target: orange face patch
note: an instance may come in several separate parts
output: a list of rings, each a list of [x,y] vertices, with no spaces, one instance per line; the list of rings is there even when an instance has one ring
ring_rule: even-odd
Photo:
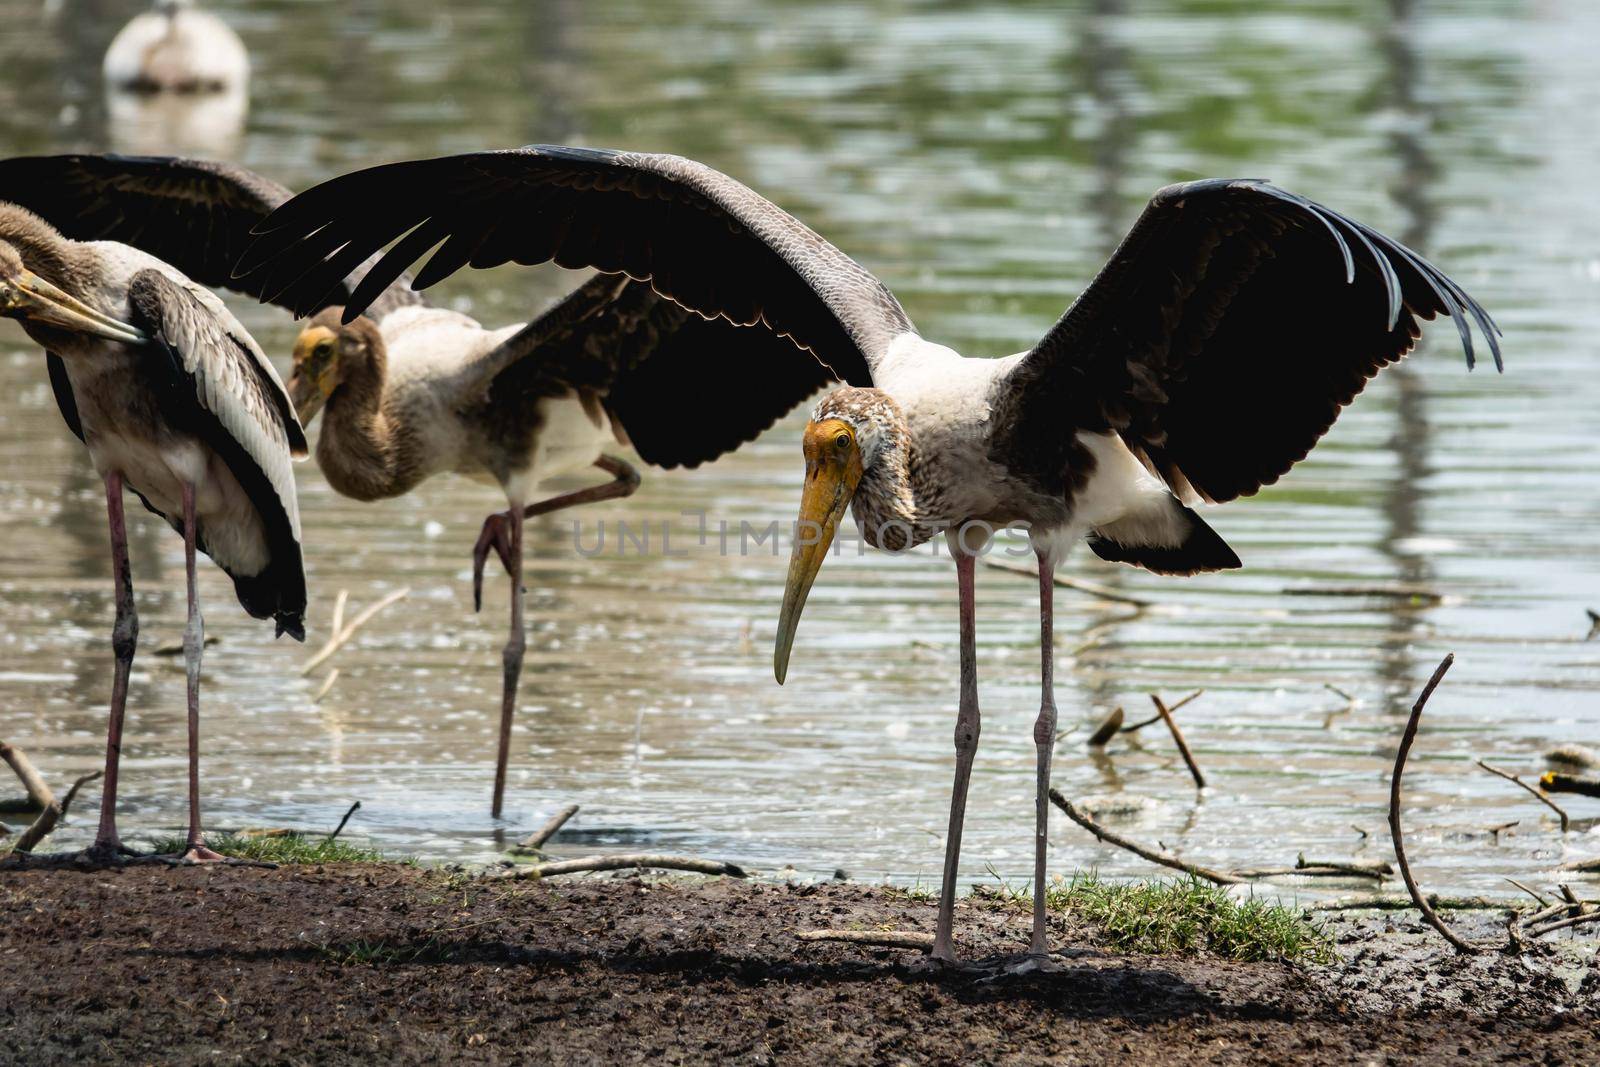
[[[803,449],[808,466],[817,463],[844,462],[857,449],[854,431],[842,420],[831,418],[809,422],[803,436]]]

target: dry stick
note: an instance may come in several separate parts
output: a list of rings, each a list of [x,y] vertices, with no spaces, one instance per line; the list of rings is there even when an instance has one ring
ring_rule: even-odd
[[[1593,873],[1600,872],[1600,858],[1570,862],[1562,865],[1560,869],[1582,873]]]
[[[1179,870],[1219,885],[1242,884],[1246,879],[1189,863],[1167,853],[1157,851],[1141,845],[1104,828],[1088,815],[1080,811],[1057,790],[1051,787],[1049,794],[1051,801],[1076,823],[1102,841],[1115,845],[1156,864]]]
[[[1542,922],[1552,919],[1564,912],[1568,911],[1568,907],[1564,902],[1551,905],[1526,918],[1526,925],[1530,927]]]
[[[726,862],[657,854],[618,854],[555,862],[510,869],[494,877],[516,879],[549,877],[576,873],[643,868],[656,868],[737,877],[747,877],[744,868]]]
[[[331,843],[337,838],[355,812],[360,810],[362,804],[358,799],[347,810],[332,833],[323,842],[324,845]]]
[[[333,668],[328,674],[325,679],[312,698],[312,703],[317,704],[321,702],[331,690],[338,678],[340,673],[339,668]]]
[[[336,634],[314,655],[302,665],[301,672],[302,676],[308,675],[324,662],[353,637],[356,631],[381,611],[410,593],[409,587],[405,587],[390,594],[358,614],[349,624]]]
[[[40,811],[36,819],[18,838],[13,847],[16,853],[28,853],[53,830],[62,814],[62,808],[47,785],[22,750],[0,741],[0,756],[15,772],[25,788],[29,801],[37,805]]]
[[[1309,865],[1292,867],[1243,869],[1232,872],[1241,878],[1253,880],[1288,876],[1319,877],[1365,878],[1380,881],[1384,880],[1387,876],[1375,870],[1346,864],[1335,865]]]
[[[1401,740],[1391,780],[1389,811],[1388,819],[1399,869],[1409,894],[1426,922],[1435,929],[1460,953],[1475,954],[1478,950],[1454,933],[1440,918],[1423,896],[1410,870],[1404,848],[1401,820],[1401,788],[1403,771],[1416,735],[1422,712],[1429,698],[1454,661],[1453,652],[1445,656],[1426,684],[1413,707]]]
[[[1575,917],[1566,919],[1543,926],[1536,930],[1529,930],[1531,936],[1537,937],[1558,930],[1592,923],[1600,922],[1600,912],[1591,912]]]
[[[1175,712],[1205,693],[1204,689],[1199,689],[1189,694],[1168,707],[1168,712]],[[1157,715],[1122,728],[1121,733],[1131,733],[1161,721],[1161,716]]]
[[[537,851],[559,831],[563,825],[579,812],[580,806],[575,803],[560,810],[554,815],[538,830],[516,845],[519,850]]]
[[[1153,601],[1122,593],[1101,584],[1056,573],[1053,577],[1055,585],[1098,597],[1105,600],[1143,607],[1153,606]],[[988,567],[1038,578],[1038,572],[1035,567],[984,557],[979,560]]]
[[[898,947],[924,949],[932,947],[934,934],[911,931],[882,931],[827,929],[816,929],[795,932],[798,940],[807,942],[834,941],[885,947]]]
[[[1564,883],[1558,883],[1557,887],[1568,906],[1569,912],[1574,918],[1585,913],[1585,907],[1582,901],[1576,896],[1568,885]]]
[[[1109,740],[1118,733],[1122,725],[1124,717],[1124,709],[1119,706],[1112,711],[1089,738],[1086,743],[1089,747],[1098,748],[1104,747]]]
[[[1504,880],[1531,896],[1538,902],[1541,907],[1548,907],[1550,902],[1547,898],[1530,887],[1515,879],[1508,877]]]
[[[1527,783],[1518,775],[1500,769],[1488,764],[1481,758],[1476,761],[1478,766],[1488,772],[1516,784],[1542,802],[1559,816],[1562,833],[1568,832],[1569,818],[1566,812],[1552,801],[1543,792]]]
[[[1206,788],[1206,781],[1195,761],[1182,733],[1171,715],[1169,710],[1158,696],[1151,694],[1151,698],[1160,716],[1165,722],[1169,729],[1181,755],[1188,767],[1197,788],[1202,789]]]
[[[1323,687],[1343,699],[1349,704],[1353,704],[1357,703],[1357,698],[1341,688],[1330,683],[1324,683]]]
[[[341,588],[336,597],[329,631],[331,635],[336,635],[343,629],[343,621],[348,599],[348,589]]]

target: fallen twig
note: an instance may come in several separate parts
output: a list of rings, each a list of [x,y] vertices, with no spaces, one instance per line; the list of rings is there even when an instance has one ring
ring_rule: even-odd
[[[1124,709],[1119,706],[1114,709],[1102,722],[1088,739],[1086,743],[1089,747],[1098,748],[1104,747],[1107,742],[1118,733],[1122,725],[1124,717]]]
[[[1415,905],[1411,896],[1372,897],[1362,896],[1341,899],[1308,905],[1305,910],[1312,911],[1379,910],[1411,910]],[[1450,898],[1428,893],[1427,898],[1432,907],[1442,910],[1502,910],[1509,906],[1507,901],[1481,897]]]
[[[1561,869],[1581,873],[1595,873],[1600,872],[1600,858],[1570,862],[1562,865]]]
[[[555,813],[543,826],[515,846],[517,851],[536,852],[560,830],[564,824],[579,812],[581,806],[572,804]]]
[[[1102,827],[1091,817],[1080,811],[1057,790],[1051,787],[1049,794],[1050,800],[1071,819],[1099,839],[1122,848],[1151,862],[1187,873],[1219,885],[1241,884],[1245,879],[1231,874],[1213,870],[1186,862],[1167,853],[1148,848]]]
[[[1557,888],[1568,905],[1569,914],[1576,917],[1585,913],[1586,909],[1585,905],[1575,894],[1566,883],[1558,883]]]
[[[1359,702],[1356,697],[1343,689],[1330,683],[1324,683],[1323,687],[1346,701],[1347,703],[1352,705]]]
[[[309,675],[351,639],[358,630],[380,612],[409,593],[409,587],[404,587],[391,593],[361,612],[347,625],[332,635],[326,644],[301,666],[301,676]]]
[[[1514,783],[1538,799],[1558,815],[1562,833],[1568,832],[1569,820],[1568,814],[1539,789],[1530,785],[1519,776],[1488,764],[1481,758],[1476,761],[1479,767],[1496,776]]]
[[[0,741],[0,756],[12,769],[21,781],[27,794],[28,800],[38,807],[39,813],[35,820],[18,838],[13,847],[15,853],[28,853],[53,830],[63,812],[52,792],[22,750]]]
[[[926,949],[933,945],[934,934],[911,931],[882,931],[827,929],[796,931],[796,938],[801,941],[810,942],[833,941],[884,947],[896,947]]]
[[[1162,721],[1159,714],[1121,728],[1122,733],[1131,733],[1146,727]],[[1174,713],[1186,705],[1204,694],[1204,689],[1194,691],[1168,707],[1168,711]]]
[[[321,702],[331,690],[338,678],[340,673],[339,668],[332,668],[310,701],[315,705]]]
[[[1144,607],[1152,606],[1153,601],[1126,594],[1095,582],[1074,578],[1058,573],[1053,576],[1054,585],[1070,589],[1110,601]],[[1038,571],[1035,567],[983,556],[980,561],[985,565],[997,569],[1038,578]]]
[[[1454,933],[1441,919],[1423,896],[1410,870],[1405,852],[1401,822],[1401,791],[1403,771],[1416,735],[1422,712],[1429,698],[1453,663],[1453,652],[1445,656],[1424,687],[1413,707],[1400,743],[1391,780],[1389,811],[1388,819],[1399,869],[1409,894],[1426,922],[1433,927],[1459,952],[1473,955],[1478,950]]]
[[[1282,595],[1297,596],[1382,598],[1437,603],[1445,599],[1444,595],[1426,587],[1411,585],[1394,585],[1390,586],[1292,586],[1281,589]]]
[[[1587,912],[1583,914],[1544,925],[1537,929],[1528,931],[1531,936],[1538,937],[1559,930],[1593,923],[1600,922],[1600,912]]]
[[[1541,775],[1540,780],[1541,787],[1551,792],[1569,793],[1593,797],[1600,797],[1600,778],[1581,777],[1550,771]]]
[[[619,854],[554,862],[513,868],[500,873],[496,877],[515,879],[549,877],[576,873],[645,868],[677,870],[742,878],[748,876],[744,869],[734,864],[720,861],[656,854]]]
[[[1550,902],[1547,898],[1530,887],[1515,879],[1507,877],[1506,881],[1512,885],[1535,899],[1541,907],[1548,907]]]
[[[1166,706],[1157,695],[1151,693],[1150,697],[1156,708],[1160,717],[1164,720],[1169,729],[1181,755],[1188,767],[1197,788],[1202,789],[1206,788],[1206,780],[1198,767],[1181,731]]]
[[[351,804],[332,833],[327,836],[323,843],[326,844],[333,842],[340,834],[350,819],[362,806],[361,802],[358,800]]]
[[[1232,872],[1241,878],[1251,880],[1293,876],[1310,877],[1348,877],[1364,878],[1381,881],[1390,876],[1372,869],[1348,864],[1307,864],[1291,867],[1243,869]]]

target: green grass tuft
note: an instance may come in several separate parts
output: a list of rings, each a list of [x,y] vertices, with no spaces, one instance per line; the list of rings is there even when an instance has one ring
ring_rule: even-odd
[[[1317,964],[1334,963],[1338,958],[1330,937],[1295,910],[1274,902],[1256,899],[1236,900],[1220,888],[1196,879],[1125,884],[1105,882],[1092,875],[1079,875],[1046,889],[1047,908],[1075,914],[1100,928],[1110,947],[1124,951],[1157,954],[1180,954],[1204,950],[1227,959],[1250,962],[1277,960]],[[1005,889],[1002,898],[1032,908],[1032,896]]]
[[[338,839],[330,841],[323,835],[304,835],[297,832],[275,835],[239,835],[218,832],[207,834],[206,844],[215,851],[229,857],[290,865],[330,863],[369,863],[390,861],[380,850],[355,846]],[[185,840],[181,835],[156,839],[150,844],[154,852],[164,854],[181,854],[185,849]]]

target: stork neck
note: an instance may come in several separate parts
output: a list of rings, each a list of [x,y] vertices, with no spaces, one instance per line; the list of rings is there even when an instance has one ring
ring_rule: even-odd
[[[28,269],[55,285],[81,297],[84,289],[80,277],[92,267],[86,261],[89,254],[86,248],[66,238],[36,215],[16,205],[0,203],[0,237],[16,249]]]
[[[941,527],[933,502],[922,499],[918,492],[916,445],[897,412],[894,422],[882,432],[877,456],[863,475],[852,502],[853,514],[862,536],[869,545],[895,551],[907,549],[931,539]]]
[[[413,488],[421,478],[409,473],[417,470],[403,421],[392,412],[385,396],[385,361],[380,349],[373,348],[370,361],[355,368],[329,399],[324,412],[324,426],[317,450],[319,465],[336,492],[362,501],[401,495]]]

